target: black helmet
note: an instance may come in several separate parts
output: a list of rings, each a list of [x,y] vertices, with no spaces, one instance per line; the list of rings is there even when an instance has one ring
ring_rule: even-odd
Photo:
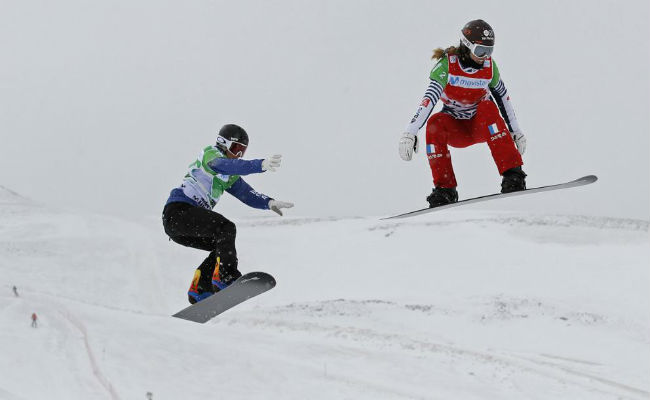
[[[238,158],[243,156],[249,143],[249,139],[245,130],[239,126],[234,124],[226,124],[220,129],[217,137],[216,146],[226,153],[230,153],[234,156]]]
[[[494,33],[492,27],[486,22],[480,19],[468,22],[462,29],[460,38],[461,42],[461,48],[464,47],[477,57],[482,58],[488,57],[492,54],[494,43]]]

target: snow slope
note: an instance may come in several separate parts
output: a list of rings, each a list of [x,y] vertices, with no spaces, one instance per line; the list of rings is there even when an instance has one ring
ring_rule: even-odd
[[[274,274],[278,287],[201,326],[169,317],[186,304],[185,293],[194,268],[202,259],[203,253],[168,242],[158,220],[132,221],[46,208],[0,187],[0,399],[142,399],[151,391],[155,400],[188,398],[277,399],[642,399],[650,398],[650,291],[648,221],[607,218],[481,211],[473,207],[397,222],[382,222],[375,218],[256,217],[237,220],[242,271],[263,270]],[[39,315],[39,328],[30,328],[31,312]],[[11,286],[17,285],[20,297],[13,296]],[[511,200],[502,201],[504,211]]]

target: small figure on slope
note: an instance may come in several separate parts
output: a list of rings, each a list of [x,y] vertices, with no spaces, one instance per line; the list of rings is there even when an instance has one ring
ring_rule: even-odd
[[[163,225],[166,233],[172,240],[181,245],[209,251],[209,255],[196,270],[188,294],[189,302],[193,304],[228,286],[241,275],[238,269],[238,261],[235,243],[236,235],[236,225],[219,213],[212,211],[223,193],[227,192],[249,206],[258,209],[271,210],[282,216],[282,208],[293,208],[293,203],[279,201],[257,192],[240,177],[244,175],[276,170],[281,165],[281,155],[274,155],[266,159],[242,160],[249,143],[248,135],[244,129],[234,124],[229,124],[222,127],[217,136],[216,145],[207,146],[191,165],[180,186],[172,190],[163,211]]]
[[[482,20],[472,20],[461,29],[460,44],[443,50],[439,48],[435,50],[433,58],[439,60],[430,73],[430,82],[420,105],[400,140],[399,151],[402,160],[409,161],[418,149],[417,133],[426,122],[426,151],[433,177],[434,189],[427,199],[430,207],[458,202],[457,184],[453,169],[448,146],[463,148],[478,143],[487,142],[493,158],[502,177],[501,192],[506,193],[526,189],[526,175],[522,169],[523,162],[521,156],[526,148],[526,139],[520,129],[505,86],[495,62],[491,57],[494,46],[494,33],[490,25]],[[439,99],[443,104],[442,110],[428,118]]]

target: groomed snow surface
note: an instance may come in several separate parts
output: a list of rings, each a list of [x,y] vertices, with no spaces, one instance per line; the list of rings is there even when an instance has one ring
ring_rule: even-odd
[[[203,325],[172,318],[171,314],[186,306],[186,291],[193,272],[205,254],[167,241],[159,220],[132,221],[46,208],[0,187],[0,399],[145,399],[148,391],[154,399],[642,399],[650,398],[650,290],[648,221],[576,216],[488,212],[472,207],[395,222],[384,222],[374,218],[338,218],[260,217],[237,220],[241,271],[263,270],[276,276],[278,286]],[[32,311],[38,313],[38,328],[30,327]],[[19,298],[11,291],[16,284]]]

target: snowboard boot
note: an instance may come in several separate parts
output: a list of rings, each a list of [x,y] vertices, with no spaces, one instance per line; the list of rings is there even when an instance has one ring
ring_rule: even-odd
[[[435,187],[430,195],[426,199],[429,203],[429,207],[431,208],[443,205],[454,203],[458,202],[458,195],[457,191],[455,187],[447,188]]]
[[[220,257],[217,257],[217,260],[212,278],[212,286],[214,293],[224,289],[234,282],[238,278],[242,275],[236,268],[226,268],[231,267],[222,263]]]
[[[505,171],[502,175],[503,177],[501,185],[501,193],[507,193],[525,190],[526,188],[526,184],[525,179],[527,175],[523,171],[521,166],[518,166]]]
[[[201,279],[202,275],[200,269],[196,269],[190,288],[188,291],[188,299],[191,304],[194,304],[212,295],[214,292],[211,284],[207,283],[205,279]]]

